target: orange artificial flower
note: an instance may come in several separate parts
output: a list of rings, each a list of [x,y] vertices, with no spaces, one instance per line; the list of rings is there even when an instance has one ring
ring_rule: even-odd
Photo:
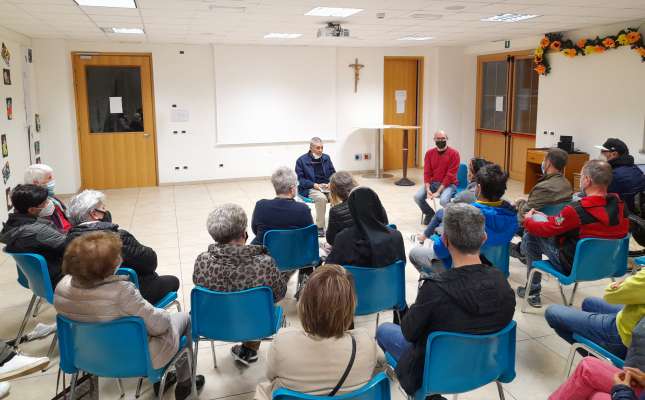
[[[616,46],[615,41],[611,38],[608,37],[603,40],[602,43],[606,48],[613,48]]]
[[[596,45],[594,48],[594,53],[603,53],[605,51],[605,47],[604,47],[600,45]]]
[[[550,49],[555,51],[559,51],[561,48],[561,42],[556,40],[557,41],[553,41],[550,45]]]
[[[581,49],[585,47],[587,39],[585,38],[581,38],[583,39],[578,40],[576,44],[578,48],[582,48]]]
[[[565,56],[572,58],[576,56],[577,55],[577,51],[575,49],[571,48],[570,49],[566,49],[561,52],[563,52]]]
[[[645,47],[639,47],[635,49],[639,54],[640,56],[645,58]]]
[[[640,33],[635,31],[631,32],[630,31],[627,35],[627,39],[630,44],[632,44],[638,41],[641,37]]]
[[[540,47],[545,48],[549,46],[550,42],[550,41],[547,37],[543,37],[540,42]]]
[[[534,69],[536,73],[537,72],[540,75],[545,75],[546,71],[546,67],[542,64],[538,64]]]

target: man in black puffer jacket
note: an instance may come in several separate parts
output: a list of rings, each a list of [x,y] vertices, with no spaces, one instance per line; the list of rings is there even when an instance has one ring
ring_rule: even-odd
[[[77,237],[86,233],[97,231],[111,231],[119,235],[123,243],[122,254],[122,266],[133,269],[137,274],[140,286],[139,290],[143,298],[152,304],[155,304],[164,297],[167,293],[177,291],[179,287],[179,281],[177,277],[169,275],[159,276],[155,271],[157,267],[157,255],[153,249],[139,243],[133,235],[126,230],[120,229],[118,225],[112,223],[110,213],[104,205],[105,195],[99,191],[91,190],[85,190],[71,199],[68,207],[69,219],[73,226],[68,233],[67,244]]]
[[[645,176],[639,167],[635,165],[634,158],[629,154],[629,150],[627,146],[622,140],[615,138],[610,138],[601,146],[595,146],[601,150],[601,154],[605,157],[612,168],[612,179],[611,183],[607,189],[608,193],[617,193],[631,211],[634,212],[634,199],[637,193],[645,191]]]
[[[377,330],[376,337],[379,346],[398,360],[396,371],[400,384],[408,394],[412,395],[421,387],[423,374],[427,338],[432,332],[443,331],[476,334],[487,334],[496,332],[507,326],[512,320],[515,308],[515,295],[504,275],[499,269],[481,264],[479,250],[486,237],[484,226],[485,219],[480,210],[471,205],[458,203],[449,205],[446,209],[443,222],[444,232],[442,238],[452,257],[453,267],[445,271],[433,274],[422,280],[416,300],[404,317],[400,326],[388,323],[380,325]]]

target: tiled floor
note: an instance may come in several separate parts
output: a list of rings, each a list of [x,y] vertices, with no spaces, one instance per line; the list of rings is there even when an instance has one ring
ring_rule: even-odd
[[[109,205],[114,221],[133,233],[139,241],[156,249],[159,261],[158,273],[175,274],[182,282],[180,298],[185,310],[189,309],[193,264],[197,254],[205,250],[212,241],[206,230],[206,217],[216,204],[232,202],[242,205],[250,217],[255,201],[262,198],[273,198],[273,190],[268,179],[246,181],[158,187],[107,191]],[[545,399],[561,382],[568,346],[553,333],[544,320],[544,309],[532,309],[526,314],[521,313],[518,305],[514,320],[518,322],[516,380],[504,386],[507,399]],[[262,344],[259,361],[248,368],[238,368],[231,359],[229,353],[230,344],[218,343],[216,349],[220,368],[213,369],[209,345],[205,342],[200,345],[198,372],[206,376],[206,384],[200,399],[251,399],[256,384],[263,380],[265,359],[268,342]],[[406,237],[420,230],[418,210],[411,197],[418,187],[401,187],[393,185],[394,178],[380,181],[359,178],[360,183],[376,190],[383,202],[391,222],[395,223]],[[10,338],[15,335],[31,295],[16,283],[16,271],[13,261],[0,252],[0,285],[2,322],[0,326],[0,338]],[[50,399],[54,395],[57,367],[53,366],[45,373],[38,373],[12,382],[11,400]],[[601,295],[607,282],[594,282],[581,285],[576,303],[578,307],[585,296]],[[293,295],[295,283],[292,279],[287,297],[283,303],[290,325],[298,324]],[[492,399],[497,397],[495,385],[490,385],[459,397],[463,399]],[[560,302],[555,280],[546,281],[543,296],[544,305]],[[513,288],[524,282],[525,268],[512,258],[510,282]],[[407,268],[407,299],[413,303],[416,293],[418,274],[413,268]],[[115,380],[101,380],[101,398],[110,399],[119,397]],[[41,355],[47,352],[49,339],[25,344],[24,352]],[[48,323],[54,322],[54,313],[51,306],[43,307],[37,320]],[[374,331],[375,316],[357,318],[357,326]],[[509,182],[508,199],[517,199],[521,194],[520,182]],[[126,398],[134,398],[135,380],[126,380]],[[142,399],[153,399],[151,385],[145,384]],[[412,170],[410,176],[419,183],[421,175],[420,170]],[[404,398],[394,385],[392,393],[397,400]],[[391,320],[391,315],[385,315],[380,320]]]

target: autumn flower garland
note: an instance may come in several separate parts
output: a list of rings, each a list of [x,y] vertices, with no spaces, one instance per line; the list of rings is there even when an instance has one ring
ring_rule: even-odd
[[[559,52],[570,58],[605,52],[607,50],[623,46],[631,46],[640,56],[642,62],[645,62],[645,47],[642,36],[637,28],[627,28],[614,35],[607,36],[603,38],[597,37],[594,39],[583,38],[574,43],[569,39],[564,40],[561,33],[547,33],[541,40],[538,47],[534,50],[534,70],[541,75],[547,75],[550,71],[550,65],[545,54],[550,51]]]

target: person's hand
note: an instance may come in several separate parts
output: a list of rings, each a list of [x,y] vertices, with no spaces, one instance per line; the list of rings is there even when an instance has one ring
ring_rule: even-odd
[[[319,184],[315,183],[314,182],[313,188],[316,190],[321,190],[321,188]]]
[[[423,243],[427,238],[424,234],[418,234],[417,236],[417,240],[419,243]]]
[[[524,216],[525,220],[527,218],[532,218],[532,217],[536,212],[537,214],[537,210],[536,210],[533,208],[529,210]]]
[[[630,374],[631,375],[632,383],[637,385],[642,388],[645,388],[645,372],[644,372],[637,368],[629,367],[624,367],[624,370]]]
[[[614,375],[614,384],[617,385],[621,385],[619,384],[630,386],[631,378],[632,380],[631,373],[628,371],[620,371]]]
[[[431,200],[435,197],[435,193],[431,192],[433,191],[428,190],[427,193],[427,199]]]
[[[610,284],[610,288],[613,289],[618,289],[618,288],[623,282],[623,280],[619,281],[613,282]]]

